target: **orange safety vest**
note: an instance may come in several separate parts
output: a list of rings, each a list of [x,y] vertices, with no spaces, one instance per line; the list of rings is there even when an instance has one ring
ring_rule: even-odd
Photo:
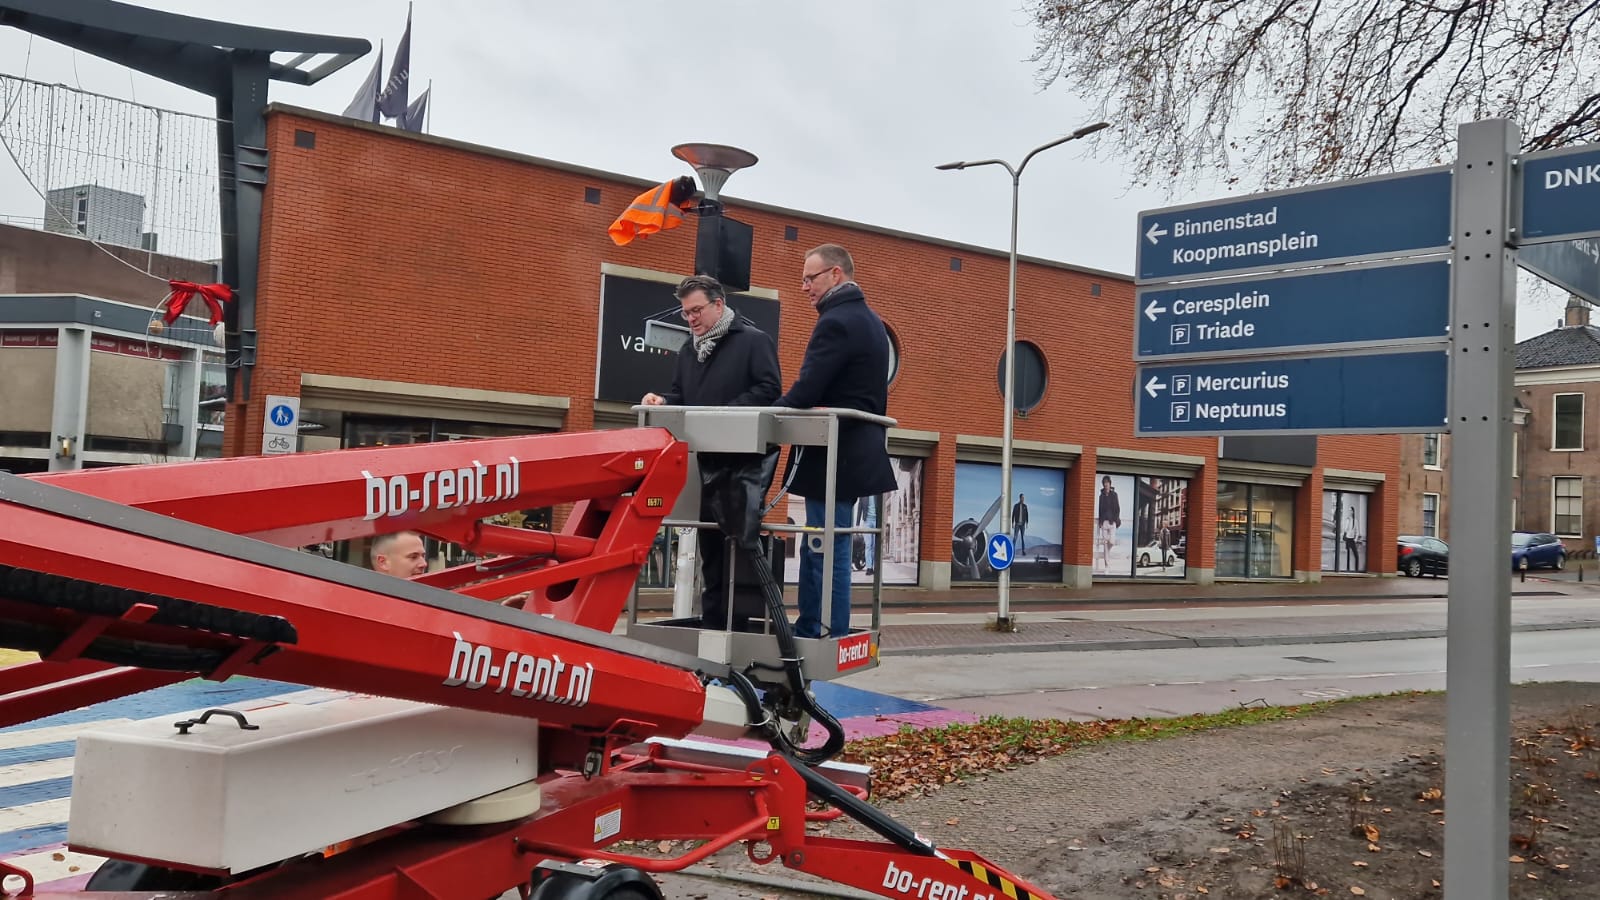
[[[680,208],[671,202],[674,186],[679,179],[675,179],[640,194],[627,209],[608,227],[608,232],[615,244],[624,246],[635,238],[672,229],[682,224],[683,214]]]

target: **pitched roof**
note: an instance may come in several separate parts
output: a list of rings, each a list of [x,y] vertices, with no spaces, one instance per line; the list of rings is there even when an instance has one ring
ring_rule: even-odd
[[[1600,326],[1587,325],[1557,328],[1516,344],[1516,369],[1592,365],[1600,365]]]

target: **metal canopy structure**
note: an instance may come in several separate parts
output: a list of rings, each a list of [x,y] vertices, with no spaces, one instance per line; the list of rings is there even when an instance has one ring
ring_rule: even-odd
[[[216,101],[220,187],[222,280],[234,290],[236,299],[225,311],[228,399],[238,399],[236,374],[243,375],[246,399],[257,343],[255,312],[262,201],[269,163],[265,140],[265,117],[270,79],[310,86],[371,51],[370,41],[269,29],[173,14],[109,0],[0,0],[0,23],[210,96]],[[285,61],[273,61],[274,54],[295,54]]]

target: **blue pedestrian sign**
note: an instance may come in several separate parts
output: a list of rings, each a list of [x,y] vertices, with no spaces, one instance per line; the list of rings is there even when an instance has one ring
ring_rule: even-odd
[[[1450,243],[1452,181],[1449,166],[1252,195],[1241,199],[1195,204],[1143,212],[1138,216],[1137,282],[1144,283],[1236,273],[1294,268],[1340,261],[1350,261],[1445,251]]]
[[[1600,234],[1600,149],[1588,145],[1522,156],[1520,162],[1522,177],[1522,208],[1517,242],[1521,244],[1564,240]]]
[[[1010,567],[1014,558],[1014,548],[1012,540],[1008,535],[998,534],[989,537],[987,556],[991,567],[997,571],[1006,569]]]
[[[270,408],[268,415],[271,423],[280,428],[287,428],[294,425],[295,417],[295,410],[286,404],[279,404]]]
[[[1135,359],[1236,356],[1269,351],[1347,348],[1403,343],[1442,342],[1448,339],[1450,303],[1450,269],[1443,257],[1378,265],[1354,266],[1270,276],[1253,276],[1137,289]]]
[[[1138,435],[1215,435],[1281,433],[1371,433],[1436,432],[1446,430],[1449,354],[1441,348],[1385,352],[1371,351],[1250,361],[1173,363],[1139,366],[1136,376],[1136,421]]]

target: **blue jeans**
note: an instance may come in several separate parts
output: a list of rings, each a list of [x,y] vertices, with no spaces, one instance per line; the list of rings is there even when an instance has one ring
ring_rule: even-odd
[[[822,636],[822,609],[823,569],[822,536],[805,535],[801,548],[798,578],[798,600],[799,616],[794,625],[796,637],[814,638]],[[850,630],[850,554],[852,534],[838,533],[834,536],[833,559],[833,580],[829,634],[841,638]],[[806,498],[806,527],[823,528],[825,503],[821,500]],[[852,527],[854,501],[835,503],[834,520],[836,529]]]

